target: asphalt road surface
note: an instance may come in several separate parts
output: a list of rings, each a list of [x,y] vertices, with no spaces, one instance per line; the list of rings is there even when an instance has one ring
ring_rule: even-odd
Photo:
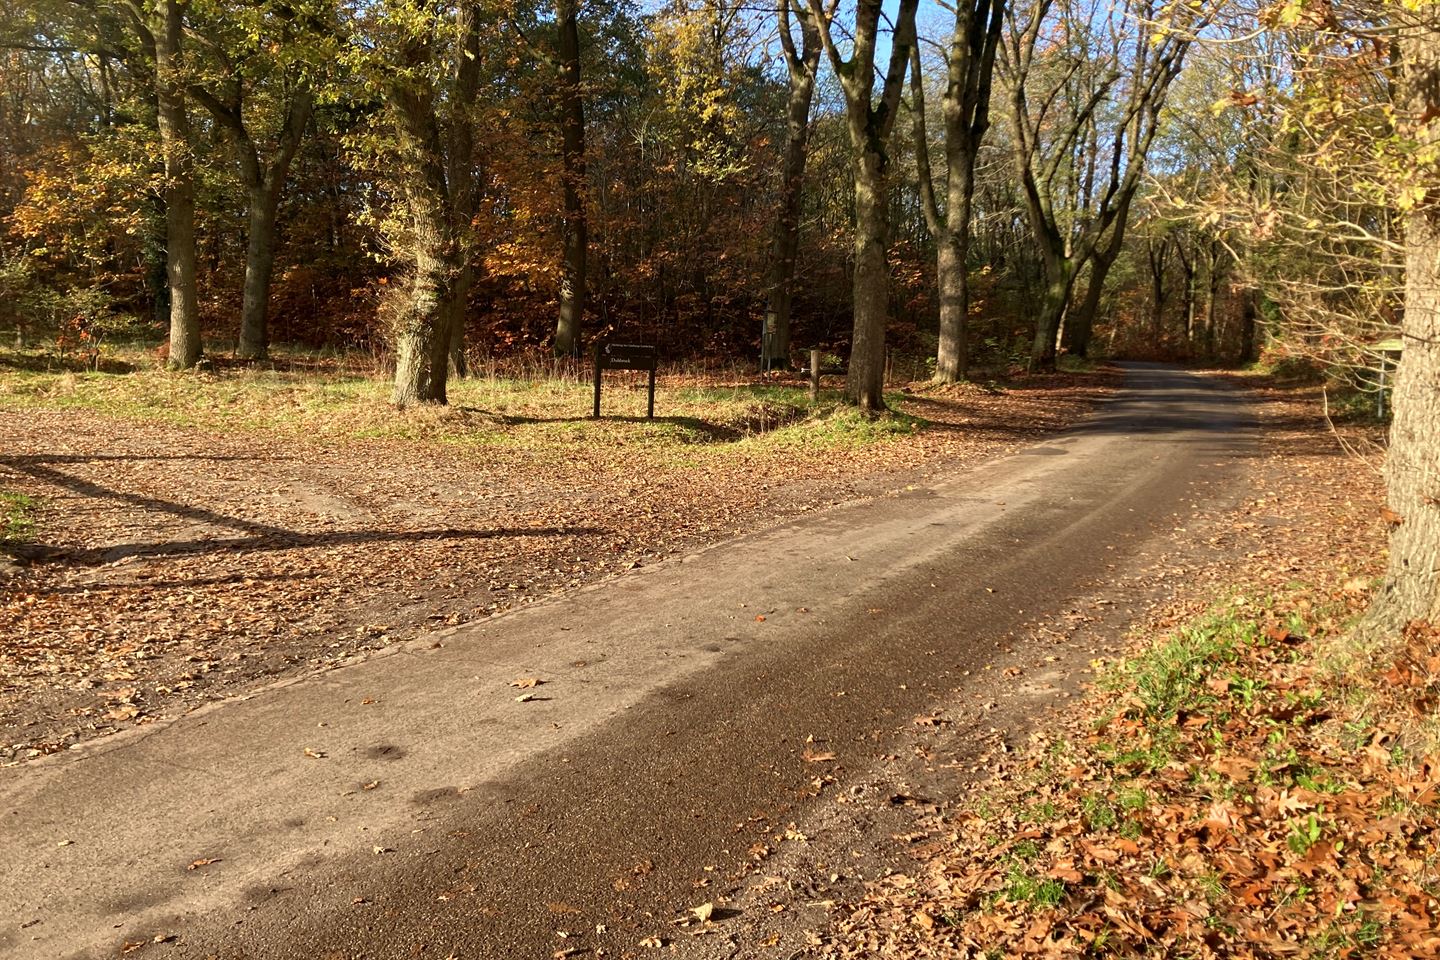
[[[715,891],[700,884],[736,873],[755,840],[804,815],[819,768],[843,782],[884,753],[886,732],[955,691],[967,665],[979,666],[1000,638],[1153,538],[1172,535],[1171,517],[1204,477],[1207,491],[1221,491],[1256,445],[1244,399],[1209,380],[1167,367],[1130,365],[1124,389],[1084,423],[1047,441],[926,488],[822,512],[500,617],[426,637],[368,661],[290,682],[0,773],[0,955],[16,959],[116,956],[130,943],[135,957],[370,958],[547,958],[574,945],[620,957]],[[510,684],[527,676],[544,682],[526,690]]]

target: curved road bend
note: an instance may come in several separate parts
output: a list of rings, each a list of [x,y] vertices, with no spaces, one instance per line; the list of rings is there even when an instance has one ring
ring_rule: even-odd
[[[1011,629],[1058,606],[1084,582],[1168,530],[1197,478],[1223,492],[1255,442],[1243,398],[1175,368],[1131,364],[1123,390],[1077,428],[932,487],[873,502],[848,504],[516,612],[413,642],[392,654],[284,684],[0,774],[0,953],[15,960],[116,956],[126,943],[146,942],[133,957],[367,958],[549,958],[559,947],[598,946],[619,957],[722,886],[696,891],[696,879],[735,874],[755,840],[806,814],[806,787],[822,765],[804,761],[806,749],[837,754],[823,769],[845,783],[885,753],[887,732],[947,697]],[[525,703],[509,682],[528,675],[546,680]],[[557,941],[557,928],[583,934]]]

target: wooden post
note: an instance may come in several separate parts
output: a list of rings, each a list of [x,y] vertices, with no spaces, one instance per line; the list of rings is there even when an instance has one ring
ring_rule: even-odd
[[[601,353],[601,345],[597,342],[594,349],[594,394],[593,417],[599,419],[601,406],[601,384],[602,376]]]
[[[654,412],[656,381],[656,366],[652,365],[649,371],[648,390],[647,419],[654,419]]]
[[[810,398],[812,402],[818,400],[820,387],[820,374],[821,352],[819,349],[811,349],[810,354]]]

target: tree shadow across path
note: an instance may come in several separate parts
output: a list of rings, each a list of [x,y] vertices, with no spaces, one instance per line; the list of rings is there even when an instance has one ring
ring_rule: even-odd
[[[246,536],[207,537],[90,547],[60,547],[38,543],[23,544],[11,550],[17,557],[34,561],[55,561],[87,566],[110,563],[130,557],[157,557],[206,552],[248,552],[368,544],[471,540],[507,537],[556,537],[604,534],[604,528],[581,526],[505,527],[483,529],[450,527],[421,530],[352,530],[307,532],[280,527],[223,514],[210,509],[114,489],[45,465],[51,462],[76,462],[117,458],[28,456],[24,457],[0,457],[0,464],[85,498],[115,500],[143,510],[168,514],[190,521],[238,531]],[[138,460],[155,458],[129,457]]]

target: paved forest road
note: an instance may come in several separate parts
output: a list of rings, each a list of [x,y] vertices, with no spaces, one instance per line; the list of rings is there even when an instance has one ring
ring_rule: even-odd
[[[718,889],[695,890],[696,879],[733,873],[758,834],[804,816],[806,786],[821,771],[845,781],[885,752],[884,733],[953,693],[962,670],[992,653],[995,638],[1050,608],[1150,538],[1172,532],[1168,519],[1203,476],[1212,492],[1255,447],[1244,400],[1207,380],[1168,368],[1134,365],[1122,392],[1077,429],[931,488],[830,510],[496,619],[420,639],[389,655],[296,681],[0,773],[0,955],[16,959],[116,956],[128,941],[138,957],[549,958],[559,948],[602,945],[615,958]],[[835,763],[806,763],[805,750],[836,753]],[[526,692],[509,685],[522,676],[546,681]],[[556,929],[584,934],[558,941]]]

